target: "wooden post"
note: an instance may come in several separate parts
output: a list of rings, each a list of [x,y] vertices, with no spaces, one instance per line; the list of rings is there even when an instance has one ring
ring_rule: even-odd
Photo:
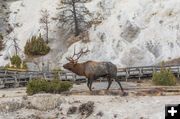
[[[153,65],[153,73],[156,72],[156,69]]]
[[[126,83],[129,76],[129,71],[126,67],[126,77],[125,75],[126,79]]]
[[[58,72],[58,79],[61,80],[61,75],[59,71]]]
[[[20,63],[20,68],[23,69],[24,67],[23,66],[24,62],[22,61],[21,65]]]
[[[45,71],[43,74],[43,78],[46,80],[47,80]]]
[[[178,77],[179,79],[180,71],[180,67],[178,65]]]
[[[67,73],[65,73],[65,78],[67,81]]]
[[[77,76],[78,75],[74,74],[74,83],[77,79]]]
[[[32,80],[32,74],[30,74],[29,79],[30,80]]]
[[[139,68],[139,81],[142,75],[142,70],[143,69]]]
[[[15,72],[15,78],[14,76],[15,80],[14,85],[15,88],[19,87],[19,82],[18,78],[19,80],[18,72]]]

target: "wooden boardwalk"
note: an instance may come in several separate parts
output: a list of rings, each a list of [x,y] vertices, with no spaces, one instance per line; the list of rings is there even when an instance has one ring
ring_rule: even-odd
[[[0,69],[0,88],[9,87],[17,87],[26,85],[28,81],[37,78],[42,78],[46,80],[51,80],[56,76],[59,80],[63,80],[75,81],[79,80],[80,81],[86,81],[86,78],[83,76],[79,76],[71,72],[65,71],[61,71],[56,73],[52,72],[33,71],[20,71],[8,70]],[[160,66],[146,66],[142,67],[132,67],[122,68],[118,68],[118,72],[117,75],[120,80],[125,79],[126,81],[134,79],[138,79],[140,80],[144,78],[151,78],[153,74],[153,72],[158,72],[162,69],[161,68]],[[164,66],[164,68],[169,69],[173,74],[179,78],[180,74],[180,65],[173,65],[169,66]],[[100,79],[100,81],[102,80],[104,79]]]
[[[162,68],[161,66],[146,66],[142,67],[136,67],[120,68],[118,70],[118,74],[117,74],[119,78],[125,78],[127,82],[128,79],[132,79],[137,78],[140,80],[142,78],[148,78],[152,77],[154,71],[155,72],[160,72],[160,71]],[[170,65],[168,66],[163,66],[163,68],[165,68],[170,70],[175,76],[179,78],[180,74],[180,65]]]

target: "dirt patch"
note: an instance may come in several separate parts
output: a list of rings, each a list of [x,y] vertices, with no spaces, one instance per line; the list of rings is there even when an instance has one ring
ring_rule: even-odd
[[[67,43],[68,48],[70,46],[74,43],[79,41],[83,41],[81,42],[86,43],[90,41],[89,37],[89,33],[87,31],[82,33],[78,36],[77,37],[73,35],[69,38],[68,37]]]
[[[164,63],[167,65],[179,65],[180,63],[180,58],[177,58],[175,59],[170,60]]]

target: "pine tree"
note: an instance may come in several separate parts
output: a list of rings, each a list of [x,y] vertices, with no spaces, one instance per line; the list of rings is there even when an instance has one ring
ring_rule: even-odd
[[[87,30],[86,29],[89,24],[89,23],[86,18],[91,16],[91,14],[87,8],[86,8],[84,4],[90,1],[91,0],[61,0],[61,7],[58,9],[60,9],[59,16],[59,22],[61,26],[61,27],[66,28],[68,28],[68,31],[73,31],[75,35],[76,36],[78,36],[83,30]]]
[[[32,38],[26,42],[26,44],[24,48],[25,54],[33,56],[36,55],[46,55],[50,50],[49,46],[45,43],[43,38],[41,37],[41,33],[38,37],[34,36],[32,36]]]

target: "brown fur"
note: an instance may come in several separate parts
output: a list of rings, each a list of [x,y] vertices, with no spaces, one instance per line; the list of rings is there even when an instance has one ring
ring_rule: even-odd
[[[82,76],[86,76],[84,77],[88,78],[88,82],[87,85],[91,92],[91,90],[92,82],[100,77],[106,77],[108,80],[108,86],[107,88],[108,90],[112,82],[112,79],[110,78],[114,78],[116,80],[120,87],[123,92],[124,92],[122,87],[120,83],[117,78],[117,67],[113,64],[110,62],[100,62],[92,61],[88,61],[81,63],[73,62],[73,61],[68,63],[62,66],[64,67],[64,68],[69,70],[76,74]]]

